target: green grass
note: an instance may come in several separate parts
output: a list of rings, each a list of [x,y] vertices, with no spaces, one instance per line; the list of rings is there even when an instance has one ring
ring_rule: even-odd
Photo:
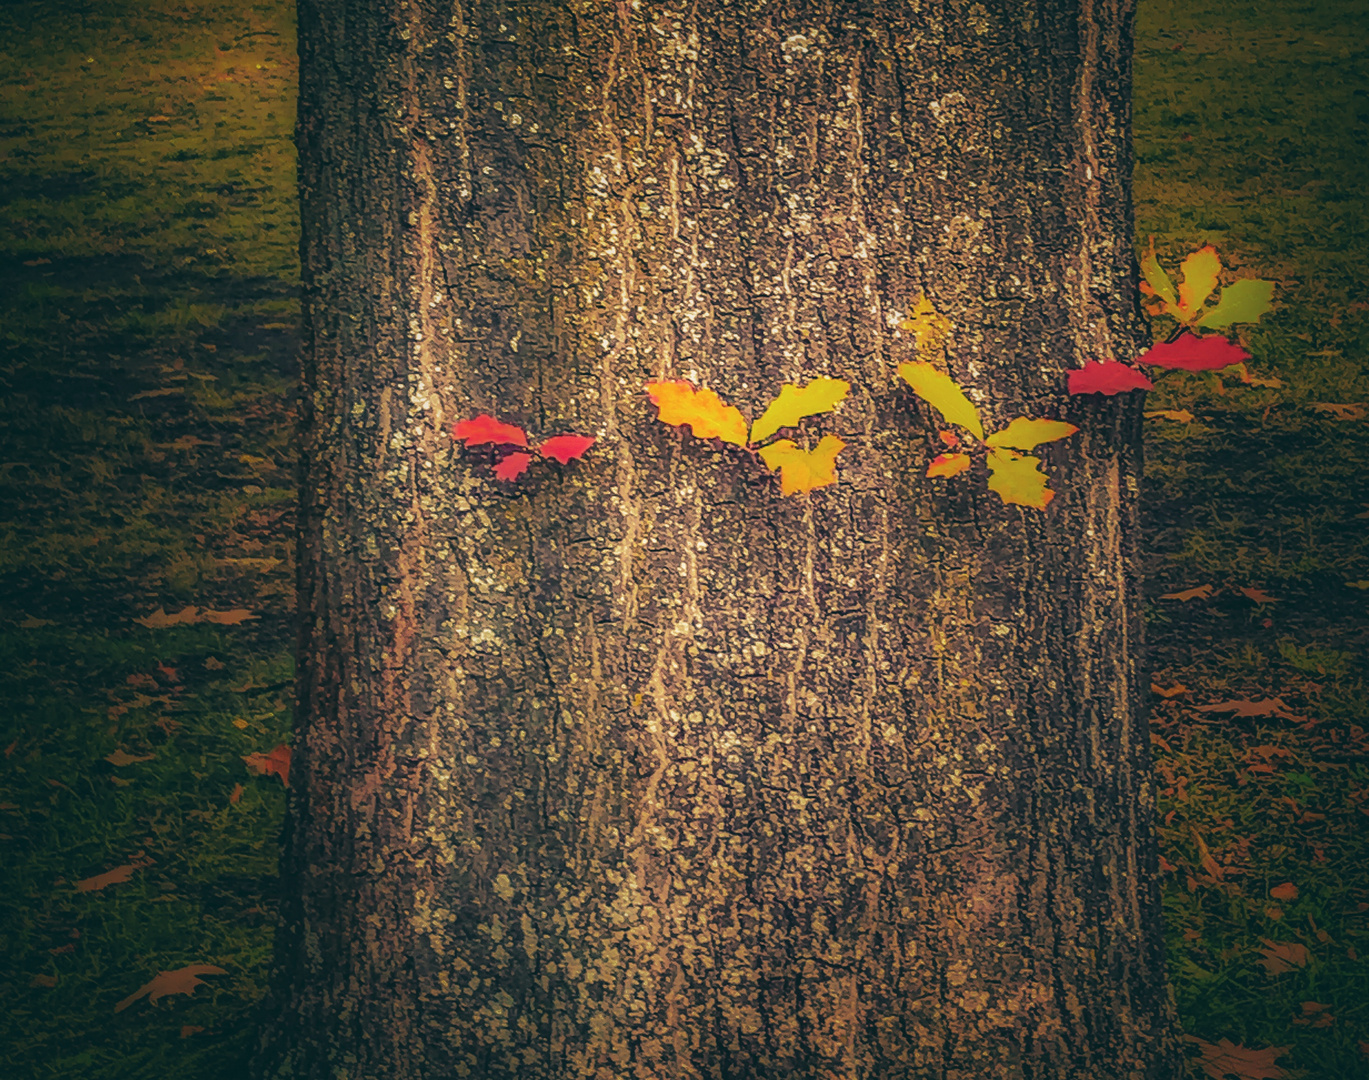
[[[287,737],[290,674],[293,330],[297,317],[292,115],[294,30],[288,3],[29,2],[0,7],[0,541],[0,829],[1,1074],[21,1078],[238,1077],[267,970],[281,785],[248,773],[241,758]],[[1188,688],[1155,704],[1166,922],[1175,995],[1186,1031],[1204,1040],[1289,1048],[1278,1063],[1313,1079],[1369,1074],[1369,969],[1369,776],[1367,664],[1369,582],[1369,421],[1331,417],[1316,404],[1368,402],[1369,18],[1353,0],[1293,5],[1140,2],[1136,92],[1138,236],[1153,235],[1166,266],[1210,241],[1236,275],[1275,278],[1277,311],[1239,334],[1273,389],[1210,374],[1166,376],[1147,408],[1192,411],[1193,423],[1148,420],[1148,627],[1157,683]],[[192,996],[112,1009],[157,973],[195,962],[224,967]],[[147,629],[134,618],[185,607],[252,610],[251,622]],[[1265,970],[1264,940],[1306,947],[1309,963],[1278,974]],[[1278,696],[1282,715],[1242,718],[1198,705]],[[140,866],[128,882],[84,894],[73,883],[127,862]],[[1166,602],[1160,594],[1206,583],[1209,599]],[[105,760],[115,750],[151,759],[118,766]],[[1236,590],[1258,587],[1277,599],[1258,604]],[[1273,900],[1270,889],[1296,884],[1297,898]]]

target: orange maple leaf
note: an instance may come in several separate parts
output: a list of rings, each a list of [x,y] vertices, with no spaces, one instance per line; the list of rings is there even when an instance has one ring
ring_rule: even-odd
[[[276,774],[282,781],[283,785],[288,787],[291,758],[291,747],[282,743],[267,753],[253,753],[241,756],[248,768],[262,775]]]
[[[658,405],[658,418],[661,422],[673,425],[689,424],[696,438],[715,438],[742,447],[746,446],[749,426],[744,416],[736,407],[724,404],[714,390],[695,388],[687,381],[671,380],[645,384],[645,389],[654,404]]]
[[[162,997],[172,994],[193,995],[195,988],[204,983],[198,976],[205,975],[227,974],[225,970],[214,965],[194,964],[172,971],[161,971],[150,981],[133,994],[119,1002],[113,1009],[119,1013],[145,996],[154,1004]]]

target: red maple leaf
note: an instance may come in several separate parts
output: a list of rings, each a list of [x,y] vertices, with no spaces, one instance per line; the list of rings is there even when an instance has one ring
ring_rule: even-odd
[[[254,753],[242,756],[245,763],[253,771],[263,775],[273,774],[279,776],[284,786],[288,787],[291,758],[291,747],[282,743],[266,754]]]
[[[490,415],[482,414],[473,419],[458,421],[453,426],[453,439],[464,440],[468,447],[488,443],[514,445],[526,447],[528,444],[525,432],[520,428],[499,422]]]
[[[502,481],[514,481],[526,470],[532,459],[530,454],[515,452],[508,455],[499,462],[494,470],[496,478]]]
[[[538,448],[539,453],[544,457],[555,459],[563,465],[583,455],[596,441],[594,437],[572,434],[553,437],[543,442]]]
[[[1221,335],[1211,335],[1198,337],[1185,333],[1173,341],[1160,342],[1137,359],[1141,363],[1172,369],[1181,369],[1190,371],[1211,370],[1227,367],[1251,359],[1250,355]]]
[[[1096,393],[1111,395],[1132,389],[1150,390],[1154,385],[1142,372],[1115,360],[1086,362],[1085,367],[1069,372],[1068,391],[1073,395]]]

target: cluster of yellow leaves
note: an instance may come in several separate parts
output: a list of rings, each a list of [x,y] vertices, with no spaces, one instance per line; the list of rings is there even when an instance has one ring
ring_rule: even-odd
[[[1254,323],[1271,307],[1274,283],[1266,280],[1245,279],[1234,282],[1224,288],[1216,306],[1205,307],[1217,284],[1222,265],[1214,248],[1210,244],[1186,256],[1180,268],[1182,280],[1176,288],[1156,257],[1151,236],[1147,254],[1140,265],[1144,278],[1141,291],[1157,300],[1147,308],[1151,315],[1166,315],[1191,329],[1223,329],[1234,323]]]
[[[1048,477],[1038,469],[1042,459],[1023,453],[1041,444],[1062,439],[1076,432],[1076,426],[1060,421],[1016,417],[1002,430],[986,436],[977,410],[954,380],[929,363],[920,361],[900,365],[899,372],[915,393],[939,412],[946,422],[968,431],[985,449],[990,476],[988,487],[1005,502],[1041,509],[1048,505],[1055,493],[1046,486]],[[951,477],[966,471],[971,465],[971,454],[955,451],[942,454],[933,460],[927,471],[928,477]],[[960,442],[953,432],[942,432],[943,441],[953,447]]]
[[[795,426],[806,417],[832,412],[849,393],[850,383],[840,379],[818,378],[801,387],[786,383],[778,396],[752,425],[736,407],[724,403],[715,391],[678,380],[647,383],[645,389],[658,410],[658,420],[671,425],[689,425],[696,438],[716,438],[742,448],[754,447],[767,467],[780,473],[782,495],[803,493],[835,482],[835,458],[845,445],[844,440],[827,434],[811,449],[801,447],[789,439],[779,439],[762,446],[783,428]]]

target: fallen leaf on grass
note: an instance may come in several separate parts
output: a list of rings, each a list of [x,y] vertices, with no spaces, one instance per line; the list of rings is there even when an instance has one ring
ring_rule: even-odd
[[[1254,602],[1259,603],[1268,603],[1277,602],[1276,598],[1269,595],[1258,588],[1250,587],[1242,587],[1238,591]]]
[[[1233,700],[1200,706],[1196,706],[1197,711],[1208,713],[1222,712],[1231,713],[1237,717],[1254,717],[1277,716],[1289,719],[1300,719],[1289,712],[1288,707],[1280,698],[1267,698],[1256,701],[1245,699]]]
[[[234,609],[227,611],[216,611],[212,609],[200,609],[194,606],[187,606],[178,612],[169,614],[161,607],[147,616],[137,617],[133,620],[143,626],[155,629],[206,622],[222,625],[236,625],[257,617],[245,609]]]
[[[1194,415],[1187,410],[1157,410],[1144,413],[1144,416],[1148,418],[1160,418],[1182,423],[1192,423],[1195,419]]]
[[[1287,1053],[1292,1047],[1268,1047],[1261,1049],[1246,1048],[1223,1037],[1216,1045],[1190,1035],[1183,1035],[1183,1039],[1198,1046],[1200,1053],[1198,1063],[1212,1080],[1226,1080],[1227,1075],[1233,1075],[1240,1080],[1282,1080],[1290,1075],[1274,1063],[1277,1058]]]
[[[282,743],[268,753],[254,753],[242,756],[248,768],[262,775],[278,775],[284,785],[288,787],[291,758],[291,747]]]
[[[1341,403],[1313,402],[1310,407],[1334,420],[1343,420],[1352,421],[1364,419],[1369,413],[1369,407],[1364,403]]]
[[[237,805],[240,801],[245,789],[241,784],[235,784],[230,794],[229,799],[230,804]]]
[[[1177,683],[1170,687],[1166,688],[1155,683],[1151,683],[1150,689],[1159,696],[1168,699],[1188,692],[1188,688],[1181,683]]]
[[[1221,369],[1250,359],[1250,354],[1220,335],[1198,337],[1185,333],[1173,341],[1159,342],[1138,358],[1139,363],[1170,369],[1197,371]]]
[[[55,625],[55,621],[28,616],[18,624],[21,629],[36,629],[46,626]]]
[[[1331,1026],[1334,1022],[1334,1016],[1328,1012],[1330,1005],[1312,1001],[1305,1001],[1301,1003],[1302,1016],[1293,1018],[1294,1025],[1322,1028]]]
[[[75,888],[81,892],[89,892],[102,890],[110,885],[129,881],[138,867],[132,864],[126,864],[97,875],[75,882]]]
[[[205,1031],[204,1027],[192,1025],[183,1025],[180,1031],[180,1038],[184,1039]]]
[[[131,755],[121,749],[116,749],[115,751],[105,756],[105,760],[114,766],[125,766],[130,764],[154,760],[155,754],[139,755]]]
[[[133,994],[116,1004],[114,1011],[119,1013],[145,996],[154,1004],[161,998],[173,994],[193,995],[195,988],[204,983],[198,976],[207,975],[227,974],[225,970],[216,966],[203,964],[195,964],[171,971],[161,971],[150,981]]]
[[[1160,595],[1159,599],[1168,600],[1188,601],[1194,599],[1206,599],[1212,595],[1214,587],[1210,584],[1206,584],[1179,591]]]
[[[1266,938],[1259,938],[1264,946],[1261,950],[1261,962],[1270,974],[1280,974],[1298,968],[1306,967],[1310,960],[1310,955],[1306,947],[1298,943],[1279,943]]]
[[[1289,882],[1285,882],[1270,889],[1269,895],[1274,899],[1282,901],[1292,901],[1297,899],[1299,892],[1295,884]]]
[[[57,985],[58,979],[54,976],[41,974],[33,976],[29,983],[29,987],[40,988],[52,988]]]

